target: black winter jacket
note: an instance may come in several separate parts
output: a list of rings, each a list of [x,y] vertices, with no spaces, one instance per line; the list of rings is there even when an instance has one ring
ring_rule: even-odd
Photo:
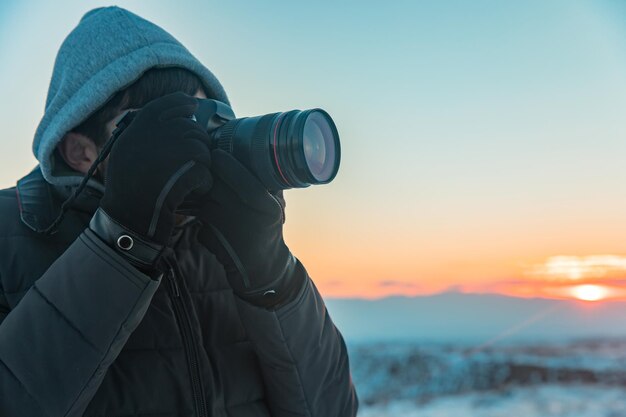
[[[38,168],[12,188],[0,191],[0,417],[48,417],[75,416],[104,417],[190,417],[194,416],[239,417],[277,416],[347,417],[356,415],[357,399],[350,377],[346,347],[312,281],[308,278],[297,299],[273,312],[255,307],[236,297],[228,286],[221,263],[194,239],[200,225],[192,222],[177,231],[175,250],[170,254],[175,263],[171,273],[153,279],[136,270],[86,228],[100,196],[89,187],[70,209],[56,234],[47,237],[32,230],[48,225],[57,215],[68,190],[51,186],[43,178]]]

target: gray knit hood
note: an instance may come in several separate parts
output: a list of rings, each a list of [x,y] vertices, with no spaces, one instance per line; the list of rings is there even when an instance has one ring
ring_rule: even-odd
[[[64,135],[101,107],[117,92],[133,83],[147,70],[154,67],[182,67],[195,73],[203,83],[209,96],[229,104],[228,99],[221,84],[214,75],[171,35],[158,26],[124,9],[117,7],[107,7],[92,10],[86,13],[77,26],[65,39],[57,55],[47,97],[44,115],[36,131],[33,144],[33,153],[38,160],[44,177],[50,184],[75,186],[82,178],[82,174],[72,171],[56,156],[54,150]],[[88,184],[102,190],[102,185],[93,179]]]

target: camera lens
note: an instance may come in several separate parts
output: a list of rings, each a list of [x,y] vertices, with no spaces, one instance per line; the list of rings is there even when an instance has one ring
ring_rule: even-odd
[[[325,118],[319,112],[314,112],[309,115],[305,122],[303,134],[303,145],[304,153],[307,165],[311,173],[317,181],[323,182],[327,182],[333,174],[335,159],[335,149],[334,136],[331,127]]]
[[[340,146],[338,134],[332,118],[322,109],[312,109],[303,111],[295,110],[287,112],[230,120],[210,133],[215,146],[231,153],[245,166],[271,191],[306,187],[312,184],[324,184],[330,182],[337,175],[340,159]]]

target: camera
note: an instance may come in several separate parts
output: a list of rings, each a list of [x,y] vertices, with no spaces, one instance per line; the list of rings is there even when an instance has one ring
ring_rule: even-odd
[[[295,110],[252,117],[236,118],[232,109],[224,103],[210,99],[198,99],[198,107],[192,118],[205,128],[211,139],[209,147],[213,149],[218,148],[230,153],[259,179],[268,190],[272,192],[293,188],[301,188],[319,184],[326,184],[332,181],[338,172],[340,161],[340,144],[337,129],[330,115],[322,109]]]

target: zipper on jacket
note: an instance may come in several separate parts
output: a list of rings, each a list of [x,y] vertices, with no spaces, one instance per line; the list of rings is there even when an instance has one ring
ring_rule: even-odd
[[[177,281],[174,276],[174,272],[172,267],[169,270],[169,277],[168,281],[169,281],[172,292],[175,297],[180,297],[180,292]]]
[[[172,293],[174,310],[176,316],[182,332],[181,334],[186,355],[187,355],[193,395],[196,409],[198,417],[209,417],[200,371],[197,347],[194,341],[193,334],[188,313],[185,307],[182,297],[180,297],[180,291],[173,266],[168,261],[169,271],[167,275],[170,285],[170,289]]]

